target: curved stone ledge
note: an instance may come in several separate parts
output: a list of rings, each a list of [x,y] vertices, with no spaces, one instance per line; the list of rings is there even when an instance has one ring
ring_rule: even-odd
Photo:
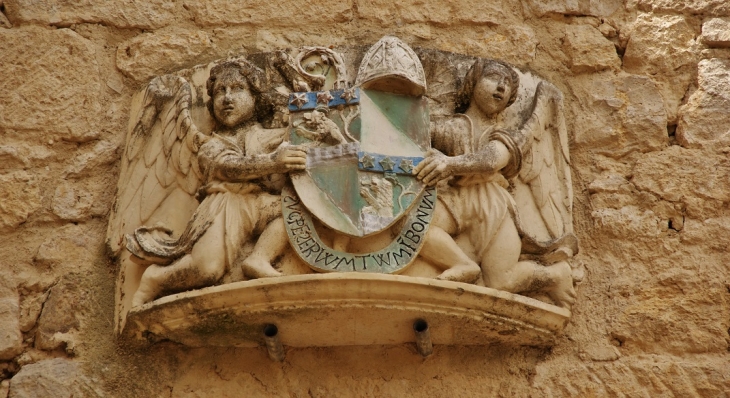
[[[433,343],[448,345],[483,345],[501,343],[521,345],[549,346],[569,322],[570,311],[529,298],[484,287],[431,279],[393,275],[356,273],[338,274],[333,273],[290,276],[239,282],[163,297],[130,312],[121,336],[125,340],[139,343],[168,340],[191,346],[224,346],[247,347],[263,345],[263,327],[267,324],[277,324],[282,344],[294,347],[397,344],[415,341],[412,323],[420,317],[428,322]]]

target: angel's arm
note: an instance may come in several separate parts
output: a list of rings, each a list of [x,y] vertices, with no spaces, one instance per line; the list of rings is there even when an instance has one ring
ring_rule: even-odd
[[[218,139],[212,139],[201,148],[199,158],[200,163],[207,176],[221,180],[233,182],[251,180],[272,174],[283,173],[294,170],[304,170],[306,163],[306,150],[302,146],[283,143],[272,153],[256,155],[245,155],[235,148]]]
[[[501,172],[508,179],[517,176],[522,168],[523,155],[529,151],[537,134],[544,129],[542,125],[549,116],[545,114],[551,109],[547,104],[553,97],[561,95],[554,88],[541,82],[537,87],[531,108],[530,116],[517,131],[496,130],[490,134],[488,144],[477,151],[458,156],[451,157],[430,153],[426,159],[420,163],[416,171],[420,179],[431,185],[455,175],[475,174]]]

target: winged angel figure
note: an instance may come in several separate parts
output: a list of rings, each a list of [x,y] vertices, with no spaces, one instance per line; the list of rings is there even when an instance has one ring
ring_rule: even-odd
[[[122,259],[122,267],[137,267],[128,273],[137,275],[123,282],[135,293],[131,303],[132,307],[151,301],[161,294],[208,286],[218,281],[237,258],[241,247],[255,234],[262,234],[252,254],[243,264],[244,274],[252,278],[280,275],[267,260],[284,251],[288,241],[281,216],[279,195],[271,183],[272,177],[294,170],[303,170],[307,161],[304,148],[283,142],[286,129],[264,129],[256,119],[264,114],[262,94],[265,77],[264,72],[242,58],[222,62],[212,68],[206,86],[210,99],[208,106],[215,123],[214,133],[205,134],[196,127],[191,118],[191,86],[184,78],[174,75],[161,76],[152,81],[145,92],[142,106],[132,121],[135,125],[131,128],[123,157],[118,196],[109,226],[108,236],[110,246]],[[135,280],[140,281],[138,287],[130,286]],[[184,231],[177,237],[173,231]]]
[[[534,292],[547,294],[557,305],[569,308],[575,299],[571,266],[567,260],[578,251],[577,239],[572,232],[572,186],[570,176],[567,132],[562,111],[562,94],[553,86],[543,81],[538,83],[530,109],[531,113],[517,130],[503,128],[502,112],[516,100],[520,82],[519,75],[503,62],[478,59],[468,72],[457,95],[457,113],[450,118],[432,123],[433,148],[415,170],[419,178],[431,186],[448,179],[450,188],[440,191],[437,209],[421,256],[436,264],[455,264],[438,277],[446,280],[473,281],[481,274],[486,286],[514,293]]]

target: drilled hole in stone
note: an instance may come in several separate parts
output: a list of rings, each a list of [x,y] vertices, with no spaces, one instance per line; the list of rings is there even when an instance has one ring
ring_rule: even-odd
[[[265,336],[270,337],[274,337],[278,334],[278,330],[277,326],[272,324],[269,324],[264,327],[264,332]]]
[[[416,332],[423,332],[427,330],[428,328],[428,324],[425,320],[421,319],[419,319],[414,322],[413,327]]]

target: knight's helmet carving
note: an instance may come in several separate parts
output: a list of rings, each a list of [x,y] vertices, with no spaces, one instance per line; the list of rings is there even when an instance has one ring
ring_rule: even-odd
[[[372,46],[365,54],[360,65],[355,84],[365,89],[381,91],[414,96],[419,96],[426,93],[426,81],[423,67],[416,53],[405,43],[395,37],[385,36]]]

